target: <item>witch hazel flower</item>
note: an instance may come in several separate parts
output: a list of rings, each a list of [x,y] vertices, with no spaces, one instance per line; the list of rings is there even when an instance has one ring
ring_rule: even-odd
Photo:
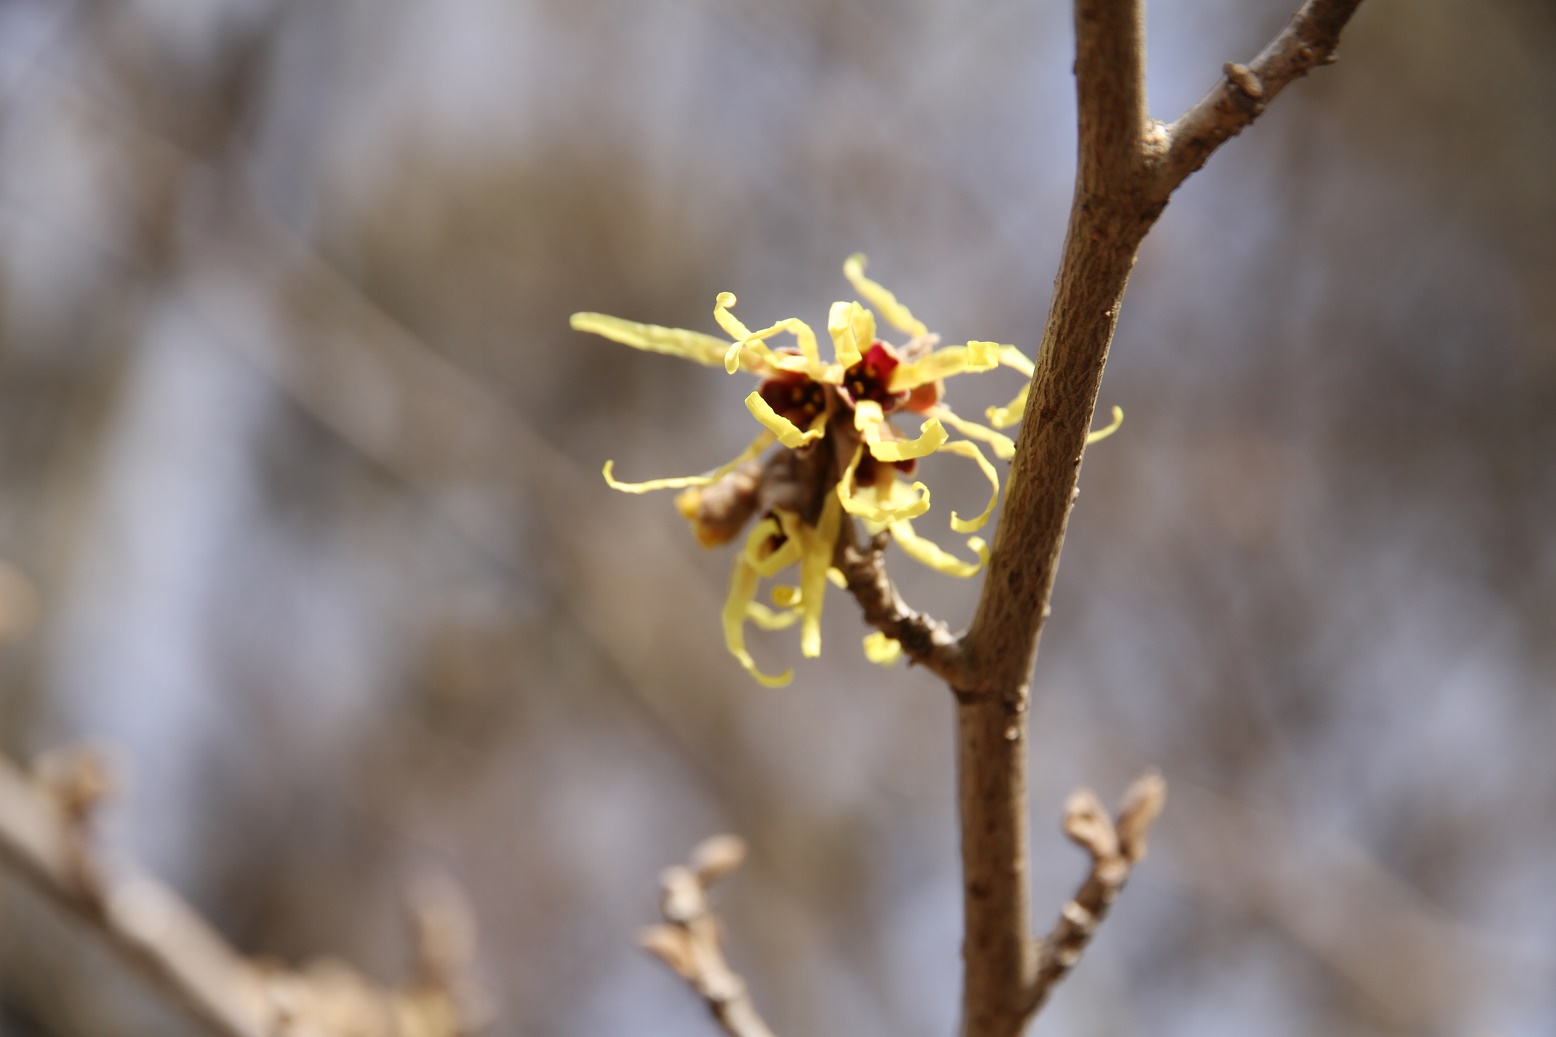
[[[615,490],[632,493],[679,489],[676,505],[705,547],[732,543],[750,526],[737,555],[722,619],[726,648],[757,681],[773,687],[789,683],[793,671],[770,675],[758,668],[745,643],[746,624],[775,631],[799,623],[801,655],[815,658],[821,651],[820,623],[826,583],[847,586],[834,563],[846,538],[843,523],[859,520],[871,536],[884,532],[910,557],[944,575],[973,576],[989,561],[987,544],[975,535],[965,541],[973,560],[959,558],[917,532],[912,523],[931,509],[931,491],[914,478],[919,459],[937,453],[958,455],[976,464],[991,486],[987,506],[969,519],[951,511],[948,524],[955,533],[974,534],[988,522],[998,501],[999,475],[982,448],[1007,461],[1014,453],[1014,441],[999,431],[1021,421],[1027,389],[1004,407],[989,408],[987,425],[961,418],[943,400],[946,379],[1007,367],[1031,380],[1033,362],[1013,346],[981,341],[944,347],[893,293],[864,275],[865,258],[855,254],[844,263],[843,274],[874,311],[858,301],[835,302],[827,318],[833,360],[824,361],[812,326],[793,317],[754,332],[732,313],[737,297],[725,291],[715,299],[714,317],[727,338],[591,313],[573,314],[570,326],[629,346],[754,375],[759,381],[744,403],[763,430],[735,459],[705,474],[626,483],[615,478],[613,461],[604,463],[603,478]],[[899,643],[877,632],[863,639],[866,656],[887,665],[902,654]],[[906,338],[897,346],[879,338],[875,312]],[[918,434],[910,438],[892,419],[919,416]],[[759,600],[762,580],[777,580],[794,569],[798,573],[771,587],[767,602]],[[1089,437],[1092,442],[1114,432],[1123,415],[1115,407],[1113,424]]]

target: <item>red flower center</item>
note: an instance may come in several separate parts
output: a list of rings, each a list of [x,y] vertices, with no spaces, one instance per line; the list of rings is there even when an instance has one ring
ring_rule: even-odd
[[[883,412],[890,412],[907,400],[909,394],[905,392],[893,392],[888,389],[893,373],[900,363],[896,355],[884,342],[876,341],[863,355],[861,360],[846,370],[840,390],[847,401],[853,405],[862,400],[871,400],[881,405]]]
[[[825,385],[797,372],[780,372],[761,382],[758,387],[758,394],[774,411],[802,429],[809,428],[816,418],[826,410]]]

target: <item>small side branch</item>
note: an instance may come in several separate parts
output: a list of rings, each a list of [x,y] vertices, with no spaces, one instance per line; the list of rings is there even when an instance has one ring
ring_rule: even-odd
[[[1201,168],[1217,147],[1252,123],[1265,107],[1288,84],[1317,66],[1333,63],[1341,32],[1362,0],[1308,0],[1284,28],[1249,65],[1226,63],[1221,81],[1189,111],[1165,129],[1165,145],[1158,173],[1157,192],[1163,201],[1187,176]]]
[[[396,1037],[410,1033],[427,1037],[463,1037],[479,1028],[486,1018],[468,973],[474,942],[467,909],[451,885],[425,891],[412,906],[420,973],[404,990],[384,990],[342,963],[320,962],[301,972],[244,958],[172,891],[148,877],[123,874],[105,866],[93,836],[94,818],[111,785],[107,769],[95,753],[76,751],[50,756],[29,777],[0,758],[0,867],[11,870],[74,915],[154,987],[178,1003],[213,1034],[228,1037]]]
[[[774,1037],[753,1006],[743,979],[731,968],[723,955],[720,924],[709,908],[706,897],[709,887],[739,868],[746,856],[746,845],[738,837],[725,835],[708,839],[696,848],[688,865],[668,868],[661,876],[661,913],[665,923],[644,929],[639,944],[674,970],[699,996],[728,1037]]]
[[[834,562],[846,579],[849,591],[857,601],[866,621],[887,636],[899,641],[907,658],[939,676],[954,688],[959,685],[962,657],[957,639],[942,622],[913,609],[901,598],[887,575],[884,558],[889,539],[885,533],[875,536],[863,550],[855,544],[852,523],[847,523]]]
[[[1091,857],[1091,870],[1074,897],[1062,908],[1059,921],[1039,947],[1037,971],[1029,1002],[1029,1011],[1035,1013],[1045,1003],[1054,986],[1070,972],[1128,880],[1134,865],[1145,859],[1149,830],[1165,804],[1166,784],[1159,773],[1151,771],[1135,781],[1127,791],[1116,820],[1110,817],[1090,789],[1079,789],[1066,803],[1064,833]]]

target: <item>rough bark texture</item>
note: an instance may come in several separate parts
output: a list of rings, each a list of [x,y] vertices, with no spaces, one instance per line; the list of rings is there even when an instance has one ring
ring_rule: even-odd
[[[963,1037],[1012,1037],[1023,1032],[1051,985],[1070,968],[1043,957],[1031,933],[1026,856],[1026,719],[1032,670],[1055,579],[1070,510],[1076,498],[1082,457],[1123,295],[1141,243],[1177,186],[1221,144],[1250,124],[1285,85],[1312,68],[1332,62],[1341,31],[1361,0],[1309,0],[1249,66],[1227,62],[1220,84],[1170,127],[1150,119],[1145,106],[1143,0],[1077,0],[1075,7],[1079,142],[1076,187],[1060,266],[1022,423],[987,577],[971,626],[957,646],[925,638],[904,648],[912,658],[946,677],[957,697],[958,759],[965,907]],[[867,618],[891,635],[914,612],[893,597],[887,609],[879,592],[866,605]]]

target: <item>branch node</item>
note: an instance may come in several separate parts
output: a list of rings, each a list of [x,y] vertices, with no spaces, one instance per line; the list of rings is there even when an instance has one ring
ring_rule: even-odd
[[[1234,62],[1226,62],[1223,67],[1223,71],[1228,81],[1248,99],[1261,107],[1265,94],[1263,83],[1257,74],[1247,66]]]

